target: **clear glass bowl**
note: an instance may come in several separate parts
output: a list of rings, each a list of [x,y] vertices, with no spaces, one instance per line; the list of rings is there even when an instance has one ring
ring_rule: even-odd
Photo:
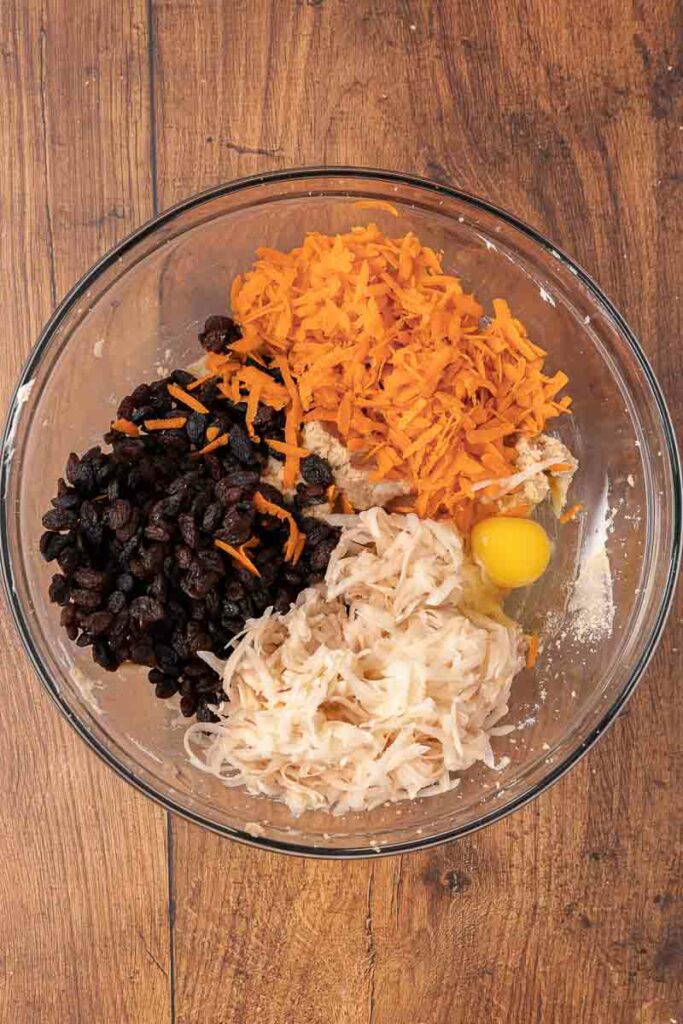
[[[26,649],[48,692],[79,733],[119,774],[171,810],[224,835],[274,849],[314,855],[357,856],[412,850],[464,835],[514,810],[558,779],[601,734],[633,691],[661,634],[677,572],[681,513],[680,471],[672,428],[660,390],[632,331],[589,277],[549,242],[511,216],[482,201],[442,186],[396,174],[346,169],[314,169],[244,179],[199,195],[162,214],[123,242],[88,273],[57,310],[31,354],[18,385],[5,430],[0,524],[5,587]],[[554,426],[581,462],[570,498],[586,510],[579,522],[560,527],[550,515],[545,524],[560,538],[550,572],[511,607],[525,626],[543,633],[544,649],[535,672],[526,671],[514,682],[509,722],[521,727],[495,743],[497,755],[510,760],[500,772],[475,767],[452,793],[338,818],[318,812],[294,819],[283,805],[250,796],[190,767],[182,743],[185,722],[172,702],[156,701],[141,669],[129,665],[113,676],[95,667],[88,652],[70,643],[58,626],[58,610],[46,600],[51,571],[37,553],[42,518],[70,450],[83,450],[102,439],[120,397],[141,381],[194,362],[200,353],[195,336],[206,315],[226,311],[230,280],[251,263],[256,245],[291,248],[309,229],[335,233],[371,219],[396,235],[412,228],[428,245],[445,252],[445,264],[489,308],[493,297],[504,296],[536,341],[549,351],[549,366],[568,372],[575,413]],[[611,636],[598,642],[578,639],[568,609],[577,576],[606,532],[616,612]],[[389,199],[399,210],[398,220],[383,210],[360,210],[354,200]]]

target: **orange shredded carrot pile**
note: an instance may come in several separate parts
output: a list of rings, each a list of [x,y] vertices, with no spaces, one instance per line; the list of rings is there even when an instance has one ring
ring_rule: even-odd
[[[260,577],[260,572],[245,552],[243,545],[238,548],[234,547],[228,543],[218,539],[214,539],[214,545],[225,552],[238,563],[248,570],[254,576]]]
[[[178,385],[170,383],[167,387],[168,393],[179,402],[185,405],[194,411],[205,414],[209,413],[209,409],[201,402]]]
[[[132,437],[138,437],[140,432],[138,427],[129,420],[124,418],[119,418],[111,423],[111,429]]]
[[[537,661],[539,650],[539,635],[534,631],[528,638],[528,644],[526,662],[527,668],[533,668]]]
[[[223,433],[213,439],[201,449],[194,453],[193,452],[193,457],[201,456],[209,453],[227,444],[229,440],[229,436],[227,433]]]
[[[260,399],[271,404],[274,389],[286,412],[285,440],[296,449],[301,422],[318,421],[332,426],[350,451],[373,467],[372,480],[405,479],[416,493],[415,509],[421,517],[450,516],[466,531],[476,517],[473,484],[484,479],[499,479],[513,474],[518,435],[537,436],[549,419],[568,411],[572,399],[557,395],[569,380],[564,373],[544,374],[545,351],[532,342],[503,299],[494,300],[492,321],[484,321],[482,306],[462,289],[457,277],[444,273],[439,255],[410,233],[399,239],[386,238],[374,223],[339,236],[308,233],[302,246],[287,253],[259,248],[253,269],[233,281],[230,301],[244,336],[231,347],[234,356],[211,363],[224,376],[223,391],[235,401],[247,391],[250,412]],[[247,356],[264,358],[281,370],[283,386],[253,367],[226,368]],[[294,487],[301,457],[291,450],[286,455],[284,487]],[[253,397],[257,378],[264,389]]]
[[[559,518],[560,524],[565,524],[574,521],[579,513],[584,508],[580,502],[569,507]]]
[[[284,550],[284,557],[286,561],[293,561],[299,546],[303,551],[303,546],[300,542],[302,537],[305,544],[305,535],[300,532],[293,516],[290,512],[278,505],[266,499],[261,493],[257,492],[254,497],[254,507],[262,513],[267,514],[286,521],[289,528],[289,535]]]
[[[169,429],[180,429],[185,426],[187,420],[187,416],[179,416],[175,417],[170,417],[166,419],[148,419],[143,422],[146,430],[151,431]]]

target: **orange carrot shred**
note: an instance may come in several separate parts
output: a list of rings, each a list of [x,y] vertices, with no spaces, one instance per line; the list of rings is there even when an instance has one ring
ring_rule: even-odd
[[[287,522],[289,527],[289,534],[288,539],[285,545],[284,556],[286,561],[291,561],[295,552],[297,543],[301,535],[295,520],[291,513],[287,510],[265,498],[261,493],[257,491],[253,501],[255,507],[259,512],[279,518]]]
[[[326,489],[326,497],[328,504],[331,508],[333,507],[338,493],[337,488],[333,483]]]
[[[528,644],[526,662],[527,668],[534,668],[537,661],[539,650],[539,637],[537,633],[533,631],[528,638]]]
[[[168,393],[179,402],[187,406],[194,411],[205,414],[209,413],[209,409],[202,403],[191,395],[181,387],[175,384],[169,384],[167,387]]]
[[[569,507],[559,518],[559,522],[562,524],[566,524],[575,520],[578,514],[584,507],[580,502]]]
[[[557,463],[552,465],[548,467],[548,471],[552,473],[559,473],[572,471],[575,467],[570,463],[565,463]]]
[[[362,210],[381,209],[390,213],[395,217],[400,216],[395,206],[386,200],[371,199],[369,200],[359,200],[353,203],[355,207]]]
[[[166,419],[156,419],[152,418],[144,421],[145,428],[150,431],[169,429],[181,429],[187,422],[187,416],[179,416]]]
[[[303,552],[307,537],[302,532],[296,542],[291,560],[293,565],[297,564]]]
[[[214,441],[220,434],[220,428],[216,426],[209,426],[206,431],[206,437],[208,442]]]
[[[220,435],[211,441],[201,449],[193,453],[194,457],[205,455],[227,444],[229,439],[229,434],[225,433]]]
[[[274,439],[266,439],[266,445],[279,453],[286,455],[291,454],[297,456],[302,459],[309,457],[312,453],[304,448]]]
[[[210,372],[196,379],[186,386],[188,393],[197,389],[205,383],[216,378],[216,373]]]
[[[111,429],[132,437],[138,437],[140,432],[138,427],[129,420],[124,418],[119,418],[111,423]]]
[[[259,577],[261,575],[258,569],[251,560],[245,553],[243,549],[244,545],[240,548],[236,548],[224,541],[215,538],[214,545],[224,551],[245,568],[253,575]]]
[[[350,515],[354,514],[355,510],[352,504],[346,495],[342,492],[339,496],[340,504],[343,514]]]

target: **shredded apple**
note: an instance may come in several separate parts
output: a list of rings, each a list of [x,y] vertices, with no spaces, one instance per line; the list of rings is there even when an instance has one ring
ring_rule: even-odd
[[[516,437],[538,435],[549,419],[567,411],[572,399],[557,395],[569,380],[561,370],[551,377],[544,373],[545,351],[532,342],[503,299],[493,300],[493,320],[483,320],[483,308],[472,295],[465,294],[457,277],[443,273],[440,256],[411,233],[396,239],[387,238],[374,223],[335,237],[309,232],[302,246],[285,253],[262,247],[251,270],[233,281],[230,300],[244,336],[231,346],[232,355],[210,359],[208,369],[223,376],[222,391],[236,402],[247,398],[247,425],[251,431],[259,399],[286,410],[285,486],[292,486],[299,469],[298,433],[301,423],[315,420],[332,427],[350,451],[373,467],[371,480],[407,479],[415,495],[415,509],[421,517],[450,516],[461,529],[468,529],[497,492],[495,481],[514,475]],[[266,371],[271,365],[280,369],[282,383],[276,382]],[[263,371],[245,362],[255,360],[266,365]]]

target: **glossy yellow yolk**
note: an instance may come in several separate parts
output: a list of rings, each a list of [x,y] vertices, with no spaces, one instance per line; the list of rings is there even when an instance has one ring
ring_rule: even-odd
[[[551,553],[551,545],[548,535],[541,525],[530,519],[501,516],[494,516],[478,523],[472,530],[470,537],[473,556],[494,584],[505,589],[523,587],[535,582],[547,568]]]

